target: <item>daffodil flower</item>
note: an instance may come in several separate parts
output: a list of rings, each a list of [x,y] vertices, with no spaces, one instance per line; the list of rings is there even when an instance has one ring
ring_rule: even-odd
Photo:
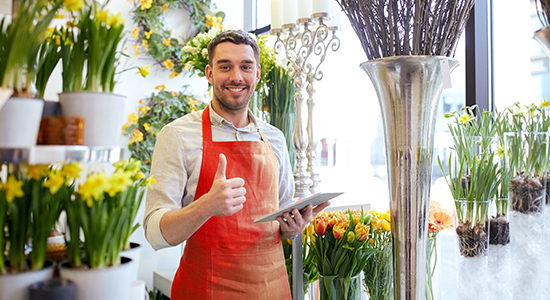
[[[64,6],[66,10],[71,11],[77,11],[81,9],[84,5],[84,0],[64,0],[63,3]]]
[[[0,190],[4,190],[6,193],[6,199],[10,204],[16,198],[24,197],[24,193],[22,189],[24,182],[16,179],[14,175],[10,175],[6,183],[4,183],[0,186]]]
[[[152,176],[150,176],[150,177],[146,179],[146,188],[149,189],[153,189],[152,185],[156,183],[156,179]]]
[[[33,166],[29,166],[27,172],[27,176],[35,180],[39,180],[47,176],[48,166],[46,165],[31,165]]]
[[[459,120],[460,124],[467,124],[473,120],[474,120],[474,117],[466,113],[464,114],[459,117]]]
[[[51,195],[55,195],[64,184],[65,183],[65,179],[63,175],[60,171],[56,170],[52,170],[49,175],[47,179],[42,185],[47,188],[49,188]]]
[[[63,165],[62,170],[63,174],[68,178],[66,179],[72,179],[79,178],[80,175],[79,175],[82,170],[77,162],[71,162],[73,163]]]
[[[549,108],[550,106],[550,102],[545,99],[544,97],[543,100],[543,101],[540,106],[542,108]]]
[[[137,74],[141,74],[145,79],[150,73],[149,68],[150,70],[150,64],[147,65],[143,67],[138,67],[137,66],[138,70]]]

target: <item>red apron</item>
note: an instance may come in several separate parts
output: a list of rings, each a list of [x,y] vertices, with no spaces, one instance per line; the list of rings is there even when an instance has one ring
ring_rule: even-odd
[[[217,169],[219,153],[223,153],[227,159],[226,178],[239,177],[245,179],[246,199],[242,210],[231,216],[223,217],[212,217],[187,240],[184,252],[172,285],[171,300],[198,300],[202,299],[231,300],[253,299],[258,300],[271,299],[282,300],[291,298],[283,251],[280,239],[278,222],[253,223],[253,220],[278,209],[278,163],[269,143],[261,131],[259,131],[263,141],[245,141],[213,142],[212,137],[209,107],[202,114],[203,150],[201,170],[195,197],[195,201],[210,190]]]

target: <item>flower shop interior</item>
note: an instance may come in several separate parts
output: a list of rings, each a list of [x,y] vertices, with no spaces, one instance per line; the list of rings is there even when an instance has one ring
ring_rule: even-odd
[[[550,115],[550,0],[524,0],[394,1],[395,5],[372,0],[0,0],[0,228],[0,299],[170,299],[173,280],[186,244],[155,251],[146,239],[143,224],[147,189],[155,189],[155,179],[149,173],[157,135],[166,124],[208,106],[213,93],[205,75],[208,42],[217,34],[228,29],[241,29],[255,38],[260,48],[261,78],[248,107],[256,117],[280,129],[285,135],[298,199],[318,193],[340,193],[326,210],[318,214],[296,240],[282,240],[292,299],[415,299],[469,300],[474,299],[550,299],[550,258],[545,250],[550,246],[550,174],[548,162]],[[85,277],[79,269],[100,271],[126,265],[126,270]],[[42,296],[65,291],[69,296]]]

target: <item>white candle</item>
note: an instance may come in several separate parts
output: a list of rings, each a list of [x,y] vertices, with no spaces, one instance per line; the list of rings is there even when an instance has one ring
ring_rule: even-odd
[[[298,19],[298,9],[296,0],[284,0],[283,3],[283,24],[295,24],[297,19]]]
[[[337,1],[332,1],[330,7],[330,15],[331,19],[330,22],[329,20],[327,25],[330,26],[334,26],[341,27],[341,16],[343,13],[340,6]]]
[[[283,11],[282,0],[271,0],[271,29],[280,29],[282,28],[283,20]]]
[[[312,0],[298,0],[298,19],[307,18],[311,18],[312,12]]]
[[[329,13],[330,11],[330,0],[313,0],[312,5],[312,10],[313,14],[318,13]],[[331,1],[335,1],[337,0],[333,0]]]

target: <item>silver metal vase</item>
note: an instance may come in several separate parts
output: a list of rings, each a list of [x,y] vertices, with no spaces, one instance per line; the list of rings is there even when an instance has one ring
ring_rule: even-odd
[[[429,213],[429,202],[432,168],[433,144],[438,104],[443,89],[442,62],[448,63],[449,71],[457,67],[458,61],[446,57],[430,56],[395,56],[364,62],[360,66],[370,77],[378,95],[383,123],[390,195],[390,207],[393,242],[394,284],[394,300],[425,300],[425,292],[427,232]]]
[[[546,27],[541,29],[535,32],[533,38],[542,46],[546,53],[550,56],[550,25]]]

